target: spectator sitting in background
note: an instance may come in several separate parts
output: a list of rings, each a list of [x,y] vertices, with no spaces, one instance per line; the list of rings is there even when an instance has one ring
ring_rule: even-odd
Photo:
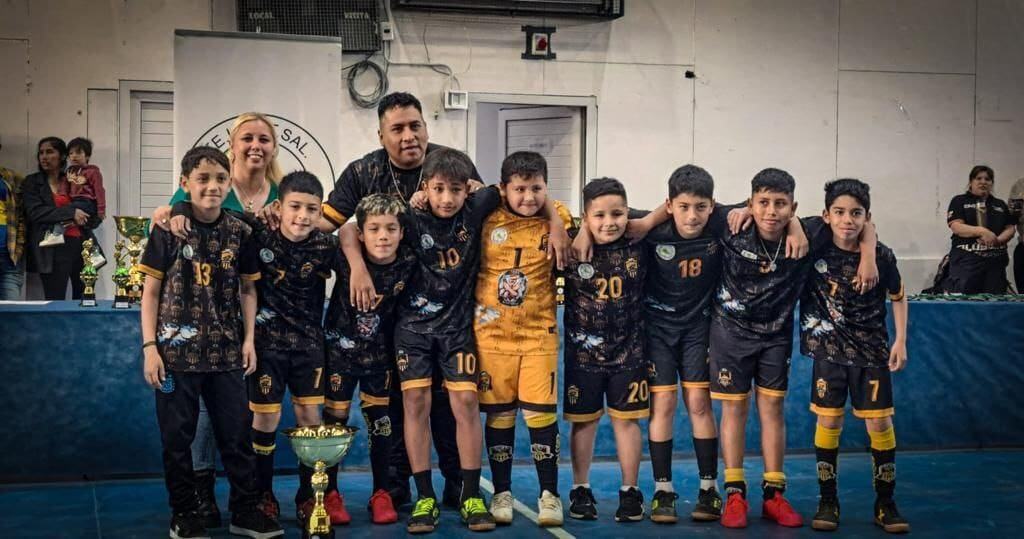
[[[941,291],[948,293],[975,294],[1007,294],[1006,267],[1009,261],[1006,245],[1014,235],[1014,223],[1011,219],[1009,208],[1005,202],[992,196],[994,173],[990,166],[978,165],[971,170],[967,192],[953,197],[948,208],[947,223],[952,232],[952,247],[949,255],[948,272],[942,280]]]

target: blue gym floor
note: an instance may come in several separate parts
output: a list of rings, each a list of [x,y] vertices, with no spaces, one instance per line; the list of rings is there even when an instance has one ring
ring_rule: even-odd
[[[971,537],[985,533],[1008,534],[1019,526],[1019,508],[1024,506],[1024,450],[948,451],[898,454],[897,500],[902,514],[911,522],[913,535],[928,537]],[[162,480],[140,480],[48,485],[12,485],[0,487],[0,538],[166,538],[169,514]],[[819,536],[807,526],[793,531],[761,520],[756,486],[762,472],[758,457],[747,459],[746,474],[752,487],[750,525],[746,530],[726,530],[717,523],[695,523],[684,517],[674,526],[655,525],[649,521],[619,525],[612,518],[617,505],[618,467],[614,462],[595,463],[590,481],[598,501],[599,520],[587,522],[566,518],[565,527],[542,532],[522,513],[517,512],[514,523],[490,535],[505,537],[585,537],[592,539],[627,536],[662,537],[685,535],[778,538]],[[870,478],[870,457],[867,453],[843,454],[840,458],[840,497],[842,504],[842,522],[839,532],[844,537],[882,537],[887,535],[872,524],[872,494]],[[408,509],[401,511],[399,525],[373,526],[365,509],[371,482],[366,471],[346,471],[340,480],[353,523],[338,530],[337,537],[405,537],[404,522]],[[787,457],[788,497],[808,524],[816,506],[817,486],[813,455],[800,455]],[[692,460],[676,460],[674,467],[676,488],[681,495],[677,508],[687,518],[696,492],[696,463]],[[299,537],[291,501],[297,481],[294,475],[275,479],[275,490],[281,502],[286,537]],[[528,509],[536,511],[536,477],[531,464],[514,467],[513,493]],[[474,534],[462,527],[456,512],[445,510],[436,537],[466,537]],[[561,466],[561,492],[567,510],[571,476],[568,461]],[[641,466],[641,488],[649,502],[652,486],[648,461]],[[217,495],[222,508],[226,507],[227,481],[218,479]],[[212,537],[231,537],[224,528],[212,531]],[[440,492],[444,482],[435,472],[435,488]]]

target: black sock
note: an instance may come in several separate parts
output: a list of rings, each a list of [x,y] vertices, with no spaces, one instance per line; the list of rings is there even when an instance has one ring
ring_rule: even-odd
[[[389,461],[392,447],[391,440],[392,427],[387,406],[364,406],[362,410],[365,422],[367,426],[370,460],[373,479],[373,492],[382,489],[386,489],[389,481]]]
[[[251,433],[253,449],[256,455],[256,479],[257,489],[260,493],[272,491],[272,487],[274,468],[274,459],[276,432],[266,432],[255,429],[252,429]]]
[[[514,447],[515,431],[514,423],[512,428],[497,428],[487,425],[485,429],[485,435],[488,458],[495,493],[511,490],[511,481]]]
[[[462,479],[463,477],[462,492],[460,498],[460,503],[470,498],[480,497],[479,484],[480,484],[481,470],[479,469],[462,469]]]
[[[673,439],[663,441],[657,441],[649,440],[649,450],[654,478],[655,482],[672,482],[672,476],[671,461],[673,446]]]
[[[766,500],[771,500],[774,496],[776,492],[781,494],[785,492],[786,487],[785,483],[770,483],[766,481],[762,481],[763,499]]]
[[[414,481],[416,485],[418,496],[421,498],[437,498],[433,488],[431,472],[429,469],[424,471],[413,473]]]
[[[882,450],[872,449],[873,473],[873,482],[878,500],[891,500],[894,494],[896,477],[895,458],[895,449]]]
[[[557,421],[547,426],[536,428],[529,428],[531,443],[531,451],[538,476],[540,491],[547,490],[558,497],[558,462],[560,451],[560,438]],[[498,492],[496,487],[494,492]]]
[[[309,499],[313,497],[313,490],[311,485],[311,481],[314,470],[311,468],[300,463],[298,471],[299,479],[299,485],[295,497],[295,502],[297,506]]]
[[[324,471],[328,476],[328,483],[326,492],[338,491],[338,481],[339,465],[337,464],[328,468]],[[347,425],[347,418],[339,418],[325,411],[323,414],[323,421],[325,425],[338,425],[343,426]]]
[[[837,498],[838,448],[830,449],[816,446],[815,450],[817,462],[817,473],[821,498]]]
[[[717,437],[706,439],[693,438],[693,442],[698,465],[699,478],[702,480],[714,480],[718,478],[717,469],[719,441]]]

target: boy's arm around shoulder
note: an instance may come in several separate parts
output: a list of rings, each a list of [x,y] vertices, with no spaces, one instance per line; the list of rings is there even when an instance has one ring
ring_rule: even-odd
[[[362,246],[359,236],[358,224],[350,221],[344,224],[339,231],[339,237],[342,251],[350,269],[350,303],[362,312],[368,311],[376,301],[376,289],[363,257]]]

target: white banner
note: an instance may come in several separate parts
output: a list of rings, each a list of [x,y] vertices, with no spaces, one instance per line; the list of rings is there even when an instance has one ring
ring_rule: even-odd
[[[206,32],[179,30],[175,32],[174,61],[174,129],[175,183],[179,174],[178,163],[188,149],[198,145],[209,145],[224,151],[228,150],[229,130],[234,119],[240,113],[254,111],[266,114],[274,120],[279,146],[278,160],[283,173],[304,169],[316,175],[325,187],[325,194],[331,190],[340,171],[336,162],[340,147],[340,121],[342,86],[340,42],[331,39],[237,33]]]

